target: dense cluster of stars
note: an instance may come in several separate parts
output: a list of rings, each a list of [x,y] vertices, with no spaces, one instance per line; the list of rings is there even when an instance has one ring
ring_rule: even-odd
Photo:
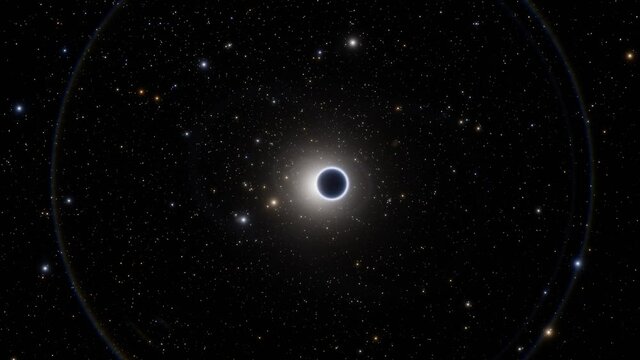
[[[590,358],[635,359],[640,327],[637,323],[637,212],[634,201],[639,182],[630,169],[637,168],[638,6],[632,2],[599,3],[541,2],[533,0],[488,2],[306,1],[263,2],[95,1],[42,2],[25,0],[3,3],[2,79],[7,90],[2,103],[3,218],[1,262],[7,268],[0,321],[3,355],[12,360],[35,358],[224,358],[447,359],[451,358],[540,359]],[[342,169],[349,179],[344,196],[340,179],[320,182],[317,175],[330,166]]]
[[[508,345],[510,352],[531,353],[537,346],[535,334],[551,339],[557,304],[562,302],[564,282],[547,279],[557,262],[571,269],[570,282],[583,266],[580,238],[557,236],[566,222],[584,223],[585,219],[565,217],[568,195],[567,175],[582,176],[583,169],[570,171],[565,135],[573,129],[555,130],[563,116],[548,89],[555,86],[546,66],[556,58],[530,60],[539,52],[517,35],[477,37],[468,31],[492,33],[505,31],[471,13],[455,26],[448,24],[442,11],[432,20],[416,9],[411,18],[424,32],[419,36],[398,19],[364,20],[346,29],[331,23],[327,30],[307,25],[325,21],[319,13],[303,11],[282,27],[264,22],[268,8],[229,9],[233,18],[210,13],[200,26],[217,43],[203,48],[196,25],[157,19],[180,15],[146,15],[132,4],[118,14],[124,25],[99,35],[105,39],[130,39],[117,51],[99,42],[88,52],[66,102],[57,142],[54,184],[61,240],[74,282],[83,292],[104,294],[88,301],[98,328],[115,335],[123,353],[168,355],[177,347],[191,354],[225,354],[235,340],[250,354],[258,345],[296,353],[320,346],[310,341],[293,342],[289,325],[315,335],[337,354],[371,353],[368,344],[387,354],[429,354],[428,339],[446,340],[451,347],[466,348],[469,334],[486,340],[468,346],[487,356]],[[121,318],[103,322],[108,301],[128,302],[139,332],[148,334],[148,345],[140,346]],[[346,190],[327,197],[319,188],[319,175],[327,169],[338,169],[345,176]],[[146,23],[159,34],[180,34],[182,41],[146,42],[136,38],[136,23]],[[438,43],[439,35],[426,30],[436,20],[457,44]],[[505,324],[495,324],[492,314],[513,304],[513,297],[526,304],[505,312]],[[511,341],[504,344],[486,339],[480,331],[487,326]],[[497,69],[479,62],[472,51],[495,57]],[[530,277],[531,286],[509,291],[524,276]],[[203,330],[204,322],[212,328],[192,339],[188,329]],[[554,260],[548,257],[564,246],[571,250]],[[105,98],[84,92],[90,83]],[[189,341],[208,343],[206,350],[185,344]],[[551,145],[532,151],[542,137]],[[109,274],[96,275],[96,268],[113,268]],[[103,149],[95,135],[110,139]],[[114,291],[105,294],[102,287],[112,282]],[[177,324],[167,330],[156,325],[163,322]],[[433,333],[433,321],[447,325]],[[521,92],[524,85],[545,91]],[[179,301],[171,294],[170,288],[180,289]],[[99,238],[88,245],[75,239]],[[114,268],[108,262],[124,258]],[[241,35],[229,36],[231,26]],[[102,280],[88,281],[90,273]],[[526,318],[533,307],[536,318]],[[521,333],[519,326],[535,329]],[[633,62],[633,51],[624,58]],[[582,139],[570,139],[579,147]]]

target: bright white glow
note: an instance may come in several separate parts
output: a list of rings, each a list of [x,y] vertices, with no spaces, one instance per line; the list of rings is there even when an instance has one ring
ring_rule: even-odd
[[[363,190],[369,188],[369,179],[362,176],[365,170],[345,155],[354,153],[346,148],[340,149],[341,155],[334,154],[336,147],[332,144],[322,145],[314,144],[308,148],[296,149],[294,154],[288,155],[294,159],[282,169],[278,179],[281,183],[283,193],[288,194],[289,199],[286,203],[279,197],[278,206],[285,206],[305,218],[320,220],[335,216],[337,211],[344,211],[352,214],[361,209],[363,202],[355,200],[360,199]],[[340,199],[328,199],[319,194],[317,185],[318,175],[326,168],[337,167],[344,173],[348,174],[346,183],[347,189]]]
[[[322,199],[329,201],[336,201],[341,199],[347,194],[349,187],[349,179],[346,173],[341,169],[337,167],[331,166],[321,169],[316,176],[314,184],[315,184],[316,192]],[[344,177],[346,181],[346,185],[343,193],[338,196],[333,198],[325,197],[320,191],[318,187],[318,180],[321,174],[328,170],[335,170],[341,173]]]

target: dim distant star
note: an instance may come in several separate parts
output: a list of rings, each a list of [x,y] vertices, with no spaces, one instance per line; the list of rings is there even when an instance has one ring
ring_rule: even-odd
[[[244,225],[248,223],[249,221],[249,219],[247,215],[238,215],[236,219],[236,220],[239,224]]]

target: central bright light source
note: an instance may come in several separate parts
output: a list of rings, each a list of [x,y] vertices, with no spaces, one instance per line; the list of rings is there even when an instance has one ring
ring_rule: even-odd
[[[316,177],[316,192],[324,199],[330,201],[335,201],[344,197],[348,191],[349,185],[348,175],[342,169],[335,167],[328,167],[321,170]]]

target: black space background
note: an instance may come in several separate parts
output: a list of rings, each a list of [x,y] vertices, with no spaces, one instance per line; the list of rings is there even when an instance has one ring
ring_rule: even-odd
[[[0,98],[0,147],[1,151],[0,170],[3,187],[0,200],[0,358],[55,358],[108,359],[113,357],[82,311],[67,280],[58,250],[50,215],[49,176],[51,145],[55,123],[69,76],[83,48],[112,4],[102,1],[37,2],[27,1],[3,1],[0,7],[0,50],[2,94]],[[638,359],[638,351],[633,349],[640,339],[640,271],[638,226],[640,218],[636,200],[640,199],[638,120],[640,113],[638,82],[639,60],[625,61],[625,53],[630,50],[640,51],[640,8],[636,0],[623,1],[535,1],[537,5],[555,31],[579,80],[591,121],[596,171],[595,206],[592,237],[586,266],[568,303],[561,322],[571,324],[572,330],[544,345],[538,358]],[[12,111],[16,103],[23,103],[27,109],[26,114],[18,116]],[[42,278],[40,268],[44,262],[53,268],[49,275]]]

